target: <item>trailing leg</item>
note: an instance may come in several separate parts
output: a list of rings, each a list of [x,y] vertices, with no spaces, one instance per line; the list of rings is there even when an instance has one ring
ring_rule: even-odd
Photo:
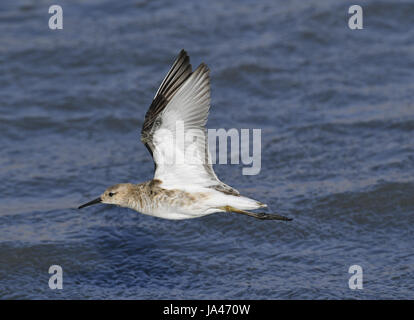
[[[233,212],[242,214],[246,215],[262,220],[276,220],[287,221],[291,221],[292,219],[281,215],[275,214],[260,213],[256,213],[238,209],[230,206],[225,206],[221,208],[227,212]]]

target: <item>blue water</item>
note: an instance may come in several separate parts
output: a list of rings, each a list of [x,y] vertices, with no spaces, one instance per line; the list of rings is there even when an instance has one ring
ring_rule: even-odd
[[[410,1],[359,1],[364,11],[364,30],[348,29],[348,1],[169,1],[54,1],[63,7],[63,30],[48,30],[50,1],[19,1],[1,1],[0,13],[0,298],[5,299],[312,299],[414,299],[414,78],[414,3]],[[262,169],[258,176],[242,176],[243,165],[215,165],[219,178],[246,195],[268,204],[271,211],[295,218],[292,222],[262,221],[235,214],[216,214],[193,220],[169,221],[139,214],[131,210],[101,205],[79,210],[77,206],[98,196],[106,187],[119,182],[140,182],[152,178],[153,160],[138,139],[143,117],[159,84],[181,48],[188,50],[194,67],[203,61],[211,68],[212,104],[208,128],[260,128],[262,132]],[[363,267],[363,290],[350,290],[348,268],[355,263]],[[55,264],[63,267],[63,290],[49,290],[49,266]]]

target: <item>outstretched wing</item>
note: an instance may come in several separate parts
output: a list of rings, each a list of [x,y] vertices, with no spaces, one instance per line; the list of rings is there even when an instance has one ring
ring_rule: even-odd
[[[238,191],[220,181],[215,174],[211,164],[208,146],[208,139],[205,127],[210,106],[210,91],[209,68],[203,63],[192,73],[188,55],[182,50],[162,83],[146,115],[141,134],[141,139],[152,155],[155,165],[154,179],[161,179],[163,188],[184,188],[190,185],[212,188],[230,194],[239,195]]]
[[[160,122],[156,120],[164,110],[174,94],[190,76],[192,72],[192,68],[187,53],[182,49],[173,64],[173,65],[162,82],[145,116],[145,118],[141,132],[141,140],[153,156],[154,145],[152,143],[153,135],[155,131],[159,126]],[[155,162],[155,170],[157,164]]]

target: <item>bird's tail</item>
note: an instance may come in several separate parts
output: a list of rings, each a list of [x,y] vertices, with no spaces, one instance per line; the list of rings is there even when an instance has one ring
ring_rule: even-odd
[[[226,199],[227,205],[236,209],[243,210],[253,210],[267,207],[267,205],[256,200],[243,196],[227,196]]]

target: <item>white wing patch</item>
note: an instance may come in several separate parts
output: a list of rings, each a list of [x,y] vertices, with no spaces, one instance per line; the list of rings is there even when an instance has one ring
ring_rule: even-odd
[[[209,68],[203,63],[192,73],[187,53],[182,50],[162,83],[146,115],[141,134],[141,139],[152,155],[155,163],[154,179],[162,180],[162,188],[177,188],[186,189],[189,185],[193,189],[198,187],[214,189],[232,195],[239,195],[238,191],[220,181],[215,174],[211,164],[205,125],[207,121],[210,104],[210,89]]]
[[[163,187],[169,188],[184,187],[189,184],[207,187],[213,185],[220,183],[211,167],[205,127],[210,106],[210,94],[209,71],[206,65],[203,64],[198,67],[177,92],[167,106],[161,115],[161,124],[154,133],[153,137],[154,151],[154,160],[157,165],[154,178],[163,181]]]

